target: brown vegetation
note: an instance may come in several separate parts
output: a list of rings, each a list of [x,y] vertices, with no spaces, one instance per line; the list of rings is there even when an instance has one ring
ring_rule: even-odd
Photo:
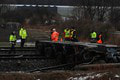
[[[93,31],[93,30],[97,32],[98,34],[102,32],[103,38],[105,42],[105,43],[114,44],[114,43],[116,44],[120,43],[119,40],[118,42],[119,38],[117,41],[114,42],[114,37],[117,37],[112,34],[116,31],[114,27],[110,24],[109,23],[95,22],[88,20],[83,20],[85,21],[81,20],[83,21],[78,20],[80,21],[74,20],[70,20],[68,21],[67,21],[61,24],[57,25],[53,25],[45,26],[47,25],[42,26],[44,25],[40,25],[30,26],[29,24],[28,28],[35,29],[39,29],[45,32],[51,32],[49,31],[53,28],[56,28],[58,32],[60,32],[61,35],[63,35],[63,30],[66,28],[73,28],[73,27],[77,30],[78,38],[80,41],[89,41],[91,31]]]

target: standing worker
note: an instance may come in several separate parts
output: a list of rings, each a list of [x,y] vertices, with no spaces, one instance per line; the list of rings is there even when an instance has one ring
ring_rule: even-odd
[[[71,37],[71,41],[76,42],[78,42],[76,30],[74,28],[72,29],[71,30],[71,35],[70,33]]]
[[[59,34],[54,27],[52,34],[51,35],[51,39],[52,41],[57,42],[59,38]]]
[[[64,28],[64,37],[66,41],[70,41],[70,29],[66,28],[65,30]]]
[[[16,40],[16,36],[15,31],[13,31],[10,36],[9,39],[11,45],[11,49],[9,53],[11,53],[13,50],[15,54],[15,50]]]
[[[24,27],[21,27],[20,31],[19,29],[19,35],[21,39],[21,47],[24,47],[24,44],[26,40],[27,36],[27,32],[25,28]]]
[[[94,30],[91,34],[91,42],[94,42],[95,43],[97,38],[97,34]]]

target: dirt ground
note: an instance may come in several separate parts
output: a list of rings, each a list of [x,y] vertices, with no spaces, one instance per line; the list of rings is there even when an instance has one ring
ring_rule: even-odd
[[[82,68],[82,69],[75,68],[72,70],[50,70],[44,71],[46,70],[42,71],[28,72],[16,71],[18,72],[0,72],[0,80],[120,80],[120,68],[119,64],[107,64],[107,67],[106,64],[102,66],[98,66],[98,64],[92,64],[94,65],[89,65],[85,66],[83,65],[84,68],[88,68],[87,70]]]
[[[4,73],[0,73],[0,80],[120,80],[120,69],[115,69],[112,71],[106,71],[108,70],[104,71],[55,71],[39,72],[30,73],[20,72],[12,72],[6,73],[8,72]]]

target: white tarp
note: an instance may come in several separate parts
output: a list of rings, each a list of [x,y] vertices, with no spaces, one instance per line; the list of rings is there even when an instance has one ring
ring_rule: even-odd
[[[20,43],[21,43],[21,39],[19,39],[15,42]]]

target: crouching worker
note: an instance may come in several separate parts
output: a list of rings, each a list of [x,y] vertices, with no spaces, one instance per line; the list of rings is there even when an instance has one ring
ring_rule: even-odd
[[[9,53],[14,52],[15,54],[15,50],[16,40],[16,35],[14,30],[10,35],[9,40],[10,41],[11,49]]]
[[[98,44],[102,44],[103,43],[102,34],[100,33],[98,37],[99,38],[97,42]]]
[[[96,43],[97,35],[97,34],[94,30],[91,34],[91,41],[92,43]]]
[[[55,42],[57,42],[59,38],[59,33],[55,30],[57,29],[53,29],[53,31],[51,35],[51,40]]]

